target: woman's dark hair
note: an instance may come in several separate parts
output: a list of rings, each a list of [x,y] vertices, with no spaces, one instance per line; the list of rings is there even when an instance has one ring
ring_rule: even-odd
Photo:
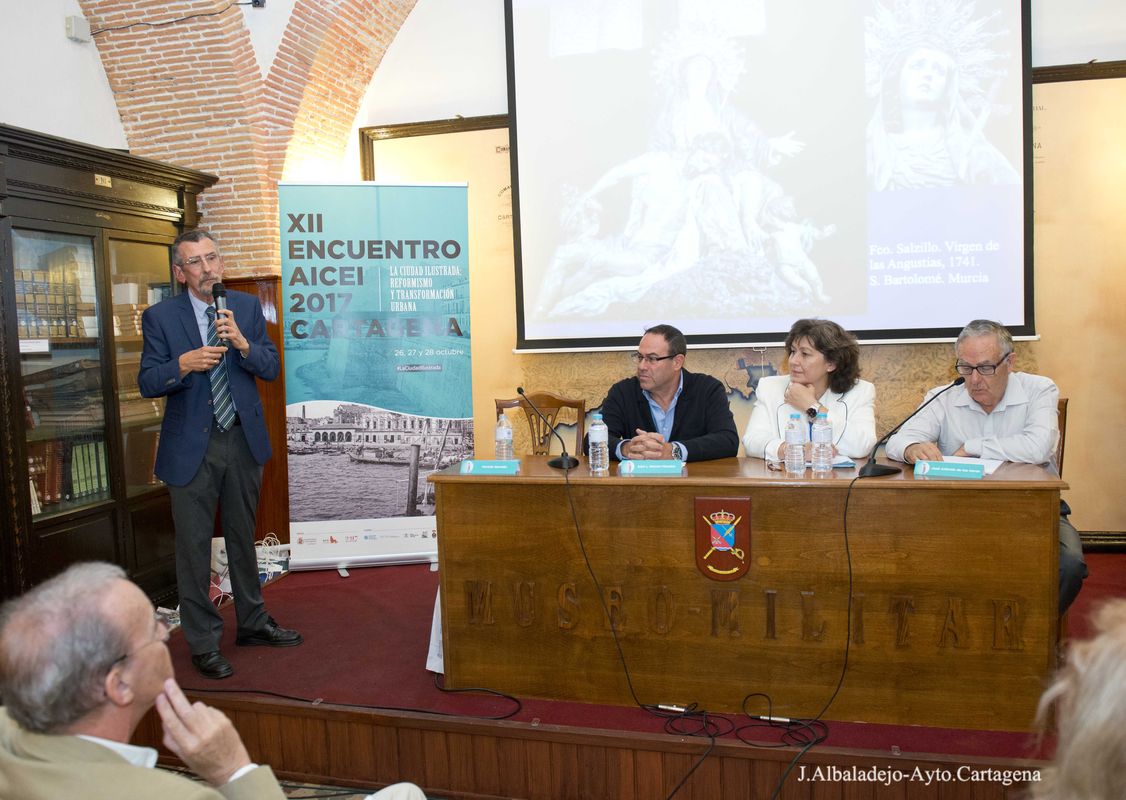
[[[854,336],[834,322],[821,319],[799,319],[791,328],[785,342],[787,357],[796,341],[804,338],[836,368],[829,375],[829,386],[832,391],[842,394],[852,388],[859,379],[860,375],[858,342]]]

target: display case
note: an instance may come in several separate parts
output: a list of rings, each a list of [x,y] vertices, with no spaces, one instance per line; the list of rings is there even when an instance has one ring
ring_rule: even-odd
[[[78,560],[103,560],[121,564],[155,600],[173,596],[175,589],[172,522],[167,491],[152,473],[164,401],[141,398],[136,381],[142,349],[141,315],[146,307],[174,293],[168,246],[180,231],[197,226],[196,196],[217,179],[212,176],[0,124],[0,360],[0,444],[6,500],[0,554],[0,594],[14,595]]]

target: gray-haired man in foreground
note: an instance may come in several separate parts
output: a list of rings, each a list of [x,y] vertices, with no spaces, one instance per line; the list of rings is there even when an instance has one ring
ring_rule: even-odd
[[[202,703],[190,703],[175,682],[167,643],[170,633],[143,592],[114,564],[90,563],[76,565],[7,604],[0,615],[0,783],[0,797],[27,800],[78,798],[85,800],[152,800],[262,800],[285,797],[270,768],[253,763],[240,737],[225,714]],[[200,783],[169,771],[155,769],[157,750],[128,744],[140,721],[154,704],[163,726],[163,743],[204,781]],[[378,800],[426,800],[422,792],[411,784],[399,784],[377,793]]]

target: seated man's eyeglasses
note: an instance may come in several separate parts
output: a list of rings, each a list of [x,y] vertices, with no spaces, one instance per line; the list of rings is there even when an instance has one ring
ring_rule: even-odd
[[[196,256],[186,259],[181,266],[185,266],[194,268],[199,266],[204,260],[210,266],[215,264],[219,260],[220,256],[216,251],[202,256]]]
[[[137,653],[153,644],[162,643],[166,643],[169,641],[171,630],[166,620],[158,613],[154,613],[155,627],[155,631],[156,637],[141,645],[131,652],[126,653],[116,659],[113,663],[115,665],[123,662],[136,655]]]
[[[988,364],[972,365],[961,362],[955,363],[955,368],[958,374],[969,377],[976,370],[983,376],[990,376],[995,374],[997,368],[1005,363],[1010,354],[1006,354],[997,362],[993,364]]]
[[[632,360],[638,363],[644,362],[650,364],[655,364],[661,361],[674,358],[676,354],[672,354],[664,356],[658,356],[651,354],[646,355],[639,352],[634,352],[630,354]]]

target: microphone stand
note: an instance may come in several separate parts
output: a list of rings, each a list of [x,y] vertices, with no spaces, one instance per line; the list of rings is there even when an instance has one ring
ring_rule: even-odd
[[[554,436],[561,442],[562,454],[547,461],[550,467],[566,470],[573,469],[579,465],[578,459],[568,454],[565,442],[556,429],[542,412],[538,408],[527,395],[522,387],[518,387],[517,392],[530,406],[549,429]]]
[[[959,377],[950,384],[934,394],[931,398],[921,405],[879,440],[873,449],[868,460],[859,471],[859,477],[877,477],[890,475],[902,472],[902,467],[875,463],[877,450],[882,446],[911,419],[942,394],[950,389],[965,383],[965,377]]]

